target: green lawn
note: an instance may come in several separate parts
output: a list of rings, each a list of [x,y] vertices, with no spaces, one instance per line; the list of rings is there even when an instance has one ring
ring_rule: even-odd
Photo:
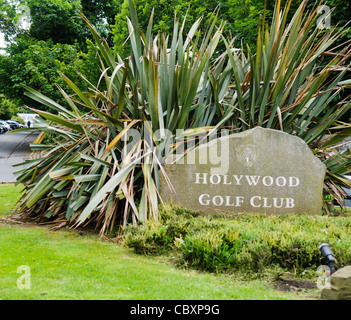
[[[8,224],[0,221],[0,240],[1,244],[0,259],[1,263],[0,272],[0,299],[24,300],[31,299],[115,299],[178,300],[216,299],[220,300],[233,299],[304,299],[311,294],[317,296],[321,293],[315,290],[311,292],[282,292],[273,289],[269,279],[245,281],[234,276],[213,274],[184,270],[175,267],[171,264],[154,258],[137,255],[130,249],[124,248],[114,243],[100,240],[96,235],[83,235],[69,230],[51,231],[47,228],[30,225]],[[13,205],[16,201],[20,189],[12,186],[0,185],[1,198],[0,217],[9,214]],[[18,289],[17,280],[22,274],[17,272],[17,268],[22,265],[30,267],[30,289]]]
[[[17,201],[19,197],[21,191],[23,187],[19,185],[17,187],[13,184],[0,184],[0,217],[11,213],[13,208]]]

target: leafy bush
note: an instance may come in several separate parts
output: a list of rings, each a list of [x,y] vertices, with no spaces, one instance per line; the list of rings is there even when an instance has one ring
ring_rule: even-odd
[[[18,109],[15,103],[9,99],[7,99],[4,95],[0,94],[0,119],[7,120],[7,119],[11,119],[12,116],[18,112]]]
[[[181,239],[192,230],[200,230],[203,226],[202,221],[197,222],[197,227],[195,222],[192,218],[198,216],[198,213],[186,209],[178,208],[172,208],[172,210],[162,210],[162,214],[160,218],[161,223],[156,223],[152,220],[139,226],[132,225],[128,225],[124,228],[125,240],[125,245],[134,248],[137,253],[148,254],[155,254],[166,253],[171,250],[175,250],[174,242],[177,239]]]
[[[319,245],[325,242],[329,243],[337,260],[336,267],[340,268],[351,263],[351,218],[345,217],[310,216],[294,214],[283,216],[271,216],[243,214],[231,215],[203,216],[198,213],[180,208],[171,207],[160,211],[160,223],[149,222],[140,226],[130,226],[124,229],[126,236],[125,245],[134,248],[138,253],[151,254],[178,252],[181,260],[191,267],[208,271],[232,271],[240,269],[249,272],[262,272],[265,268],[278,266],[286,270],[300,273],[307,269],[316,269],[320,265],[325,263],[319,249]]]

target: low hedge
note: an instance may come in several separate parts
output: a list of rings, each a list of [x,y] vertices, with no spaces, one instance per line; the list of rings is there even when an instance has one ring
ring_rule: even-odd
[[[155,255],[176,252],[180,255],[180,260],[191,267],[208,271],[234,271],[239,269],[249,272],[261,272],[266,268],[278,266],[288,271],[300,273],[308,268],[316,270],[318,266],[326,263],[318,248],[320,244],[326,242],[331,246],[336,260],[336,269],[351,264],[351,218],[345,217],[312,216],[293,214],[282,216],[271,216],[244,214],[218,214],[210,216],[205,216],[200,213],[177,207],[170,207],[160,211],[160,221],[138,226],[127,226],[124,231],[125,235],[124,245],[134,248],[137,253]]]

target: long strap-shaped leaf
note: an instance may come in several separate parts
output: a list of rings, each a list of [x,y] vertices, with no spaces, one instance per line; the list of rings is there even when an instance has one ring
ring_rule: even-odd
[[[61,117],[45,111],[29,108],[40,115],[46,119],[62,125],[68,128],[72,129],[81,133],[85,133],[84,132],[83,128],[79,125],[77,125],[68,120],[65,120],[65,119]]]
[[[151,151],[149,151],[132,162],[123,168],[106,183],[89,202],[77,220],[76,227],[82,224],[86,219],[95,209],[99,204],[106,196],[110,192],[112,192],[115,188],[117,186],[124,180],[131,171],[140,161],[144,157],[151,153]]]

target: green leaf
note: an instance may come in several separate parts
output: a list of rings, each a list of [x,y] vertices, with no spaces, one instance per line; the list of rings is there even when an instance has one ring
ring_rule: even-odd
[[[81,133],[84,133],[84,131],[81,126],[75,124],[68,120],[66,120],[61,117],[45,111],[29,108],[40,115],[46,119],[62,125],[73,130],[77,131]]]
[[[117,186],[123,181],[140,160],[150,153],[149,151],[118,171],[118,173],[113,176],[97,193],[89,202],[83,211],[79,216],[77,220],[77,227],[86,220],[86,219],[95,209],[101,201],[105,198],[108,193],[112,192],[115,188]]]

